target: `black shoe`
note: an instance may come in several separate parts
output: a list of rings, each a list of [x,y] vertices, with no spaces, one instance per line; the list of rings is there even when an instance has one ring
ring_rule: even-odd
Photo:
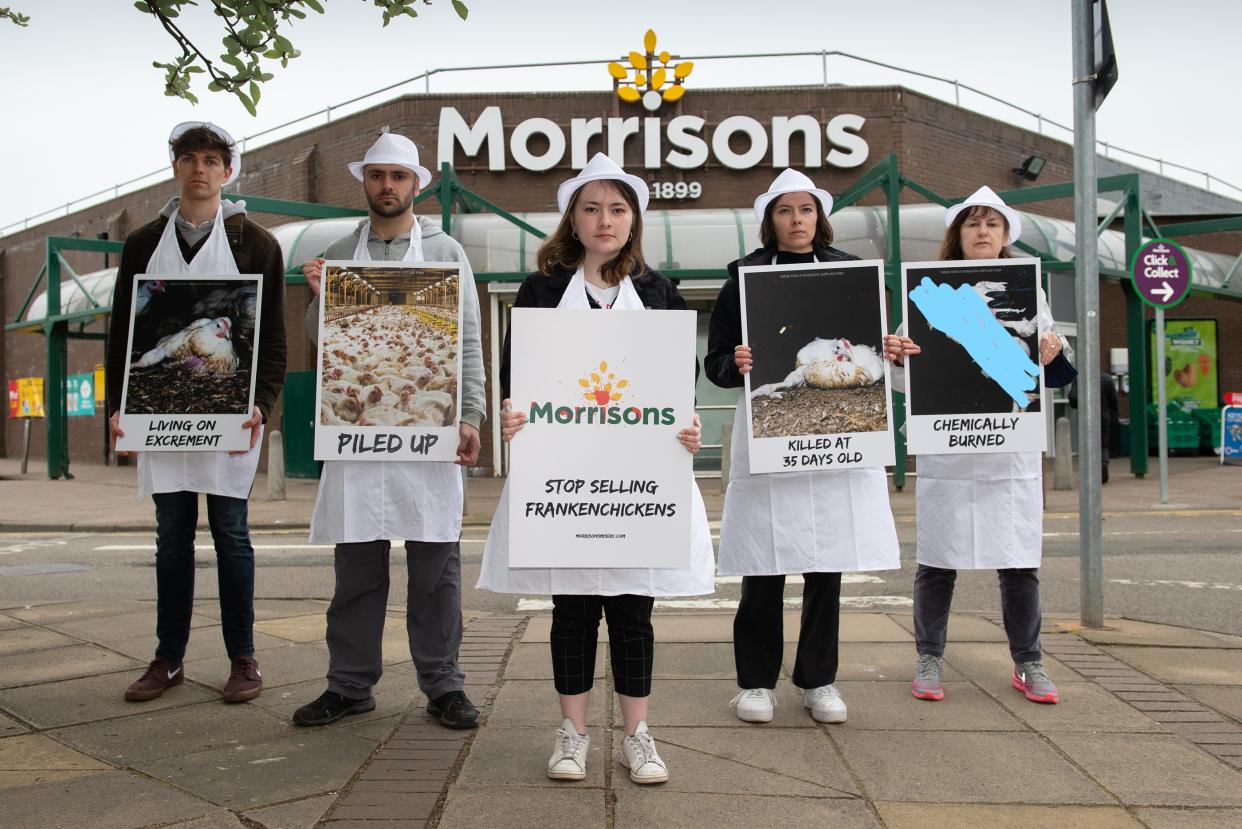
[[[325,725],[336,721],[347,715],[365,713],[375,709],[375,702],[373,696],[362,699],[352,699],[331,691],[326,691],[314,701],[297,709],[292,716],[293,723],[300,726],[316,726]]]
[[[478,711],[465,694],[461,690],[448,692],[433,700],[429,701],[426,710],[431,717],[438,717],[442,725],[449,728],[460,729],[470,729],[478,726]]]
[[[1101,480],[1102,484],[1107,484],[1109,481],[1109,469],[1108,465],[1103,465],[1102,468]]]

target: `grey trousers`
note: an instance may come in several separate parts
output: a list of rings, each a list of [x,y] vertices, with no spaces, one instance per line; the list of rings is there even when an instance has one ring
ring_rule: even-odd
[[[383,673],[381,649],[389,587],[389,540],[343,544],[335,545],[335,590],[327,615],[327,643],[329,651],[328,690],[355,699],[368,697]],[[411,656],[416,668],[419,687],[432,701],[447,692],[463,689],[464,675],[457,663],[462,634],[460,549],[458,542],[405,542],[408,578],[406,625]]]
[[[1001,595],[1002,615],[1012,658],[1015,663],[1041,660],[1041,645],[1040,640],[1041,614],[1038,568],[997,569]],[[916,571],[913,596],[914,604],[913,612],[917,652],[943,658],[946,642],[948,621],[957,571],[919,564]]]

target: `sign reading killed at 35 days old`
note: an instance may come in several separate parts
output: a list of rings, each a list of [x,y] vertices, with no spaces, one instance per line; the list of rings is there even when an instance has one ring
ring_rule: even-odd
[[[142,274],[135,277],[119,425],[125,434],[116,442],[117,451],[249,450],[251,433],[241,425],[249,419],[253,406],[262,295],[260,275],[172,275]]]
[[[751,473],[772,473],[887,465],[894,463],[889,366],[882,356],[887,323],[884,305],[883,263],[879,260],[739,267],[744,342],[752,349],[753,369],[745,376]]]
[[[1046,429],[1043,404],[1044,383],[1038,345],[1041,333],[1038,315],[1040,268],[1036,258],[903,263],[906,331],[923,352],[906,359],[907,443],[911,454],[989,453],[1043,451],[1046,447]]]
[[[455,461],[457,452],[460,394],[462,312],[460,266],[454,263],[371,262],[327,261],[324,266],[321,287],[314,458],[320,460],[397,461]]]
[[[695,316],[691,311],[641,312],[514,308],[511,323],[512,406],[526,414],[528,422],[512,441],[509,483],[510,567],[591,568],[684,568],[689,566],[692,457],[676,438],[679,431],[691,425],[694,410]]]

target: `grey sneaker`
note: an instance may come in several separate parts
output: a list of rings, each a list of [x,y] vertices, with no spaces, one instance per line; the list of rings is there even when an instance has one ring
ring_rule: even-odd
[[[570,719],[566,717],[557,732],[554,750],[547,764],[547,776],[552,779],[569,780],[583,780],[586,775],[586,761],[590,742],[588,735],[579,735]]]
[[[1053,704],[1059,703],[1059,691],[1050,678],[1045,667],[1040,660],[1015,664],[1012,679],[1012,686],[1023,693],[1027,699],[1033,702]]]
[[[912,692],[914,697],[925,700],[941,700],[945,696],[942,682],[943,668],[943,659],[929,654],[919,654],[917,660],[916,675],[912,683]]]

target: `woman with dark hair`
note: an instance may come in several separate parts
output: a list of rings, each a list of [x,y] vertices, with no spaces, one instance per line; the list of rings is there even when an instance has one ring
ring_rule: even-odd
[[[802,704],[817,722],[844,723],[848,709],[834,685],[837,674],[840,589],[842,571],[899,568],[899,552],[884,469],[868,468],[752,475],[749,468],[745,400],[740,401],[733,427],[730,475],[720,533],[719,572],[743,576],[741,600],[734,621],[734,645],[738,692],[731,702],[740,720],[766,723],[774,717],[775,690],[783,652],[783,593],[786,574],[801,574],[804,584],[800,633],[792,680],[803,691]],[[832,247],[831,196],[798,171],[785,170],[754,203],[763,247],[728,265],[729,274],[715,305],[710,324],[705,369],[712,382],[723,388],[739,388],[752,367],[752,349],[743,344],[738,269],[743,266],[855,260],[859,258]]]
[[[712,545],[705,508],[696,484],[692,486],[691,514],[692,546],[689,569],[510,568],[508,545],[508,487],[503,492],[489,532],[478,586],[497,592],[552,595],[553,611],[550,641],[554,678],[563,719],[546,772],[551,779],[584,780],[589,742],[585,717],[594,673],[599,617],[606,616],[613,674],[624,723],[619,759],[635,783],[661,783],[669,779],[666,765],[659,755],[646,723],[653,665],[654,639],[651,617],[655,596],[708,594],[714,590]],[[627,174],[604,154],[597,154],[579,175],[559,185],[557,202],[563,216],[556,230],[544,242],[538,254],[539,272],[526,277],[518,292],[514,307],[643,311],[687,308],[675,285],[645,265],[641,250],[642,218],[650,194],[643,179]],[[503,404],[501,419],[503,441],[508,442],[524,427],[527,415],[510,409],[510,341],[506,335],[500,372]],[[695,414],[692,427],[681,430],[677,438],[692,455],[700,449],[700,420]]]
[[[957,569],[995,569],[999,579],[1003,620],[1014,665],[1011,684],[1033,702],[1058,703],[1059,693],[1042,662],[1040,640],[1041,617],[1038,572],[1042,548],[1042,455],[1039,451],[977,454],[925,454],[918,456],[916,492],[917,566],[913,597],[917,660],[912,694],[922,700],[943,699],[942,664]],[[946,231],[940,252],[940,260],[977,260],[1013,258],[1010,247],[1021,234],[1021,216],[985,186],[963,202],[946,211]],[[1043,291],[1036,286],[1036,321],[1040,330],[1039,355],[1047,385],[1067,385],[1074,371],[1061,355],[1068,344],[1056,331]],[[922,351],[909,337],[899,336],[886,355],[903,367],[905,358]],[[903,390],[905,369],[893,369],[894,386]],[[1060,368],[1061,377],[1053,377],[1053,368]]]

